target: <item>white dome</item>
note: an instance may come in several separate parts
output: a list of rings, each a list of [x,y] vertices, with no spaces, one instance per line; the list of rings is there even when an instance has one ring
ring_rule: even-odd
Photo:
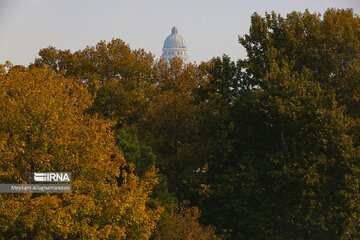
[[[185,41],[178,33],[178,29],[174,26],[172,29],[171,35],[168,36],[164,42],[163,48],[185,48],[186,50],[186,45]]]
[[[161,56],[161,58],[165,60],[166,62],[170,62],[173,58],[177,57],[183,60],[184,63],[187,64],[189,63],[188,59],[187,50],[186,46],[185,41],[178,33],[177,27],[173,27],[171,33],[166,39],[163,46],[163,52]]]

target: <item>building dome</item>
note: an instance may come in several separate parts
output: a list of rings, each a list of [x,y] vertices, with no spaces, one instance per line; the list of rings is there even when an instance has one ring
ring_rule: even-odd
[[[178,33],[178,29],[174,26],[172,29],[171,34],[165,39],[163,47],[163,52],[161,56],[161,58],[165,60],[166,62],[170,62],[174,57],[177,57],[183,60],[184,63],[187,64],[189,63],[188,58],[186,45],[185,41]]]
[[[178,34],[178,30],[175,26],[172,28],[171,35],[168,36],[164,42],[163,48],[186,48],[186,44],[184,39]]]

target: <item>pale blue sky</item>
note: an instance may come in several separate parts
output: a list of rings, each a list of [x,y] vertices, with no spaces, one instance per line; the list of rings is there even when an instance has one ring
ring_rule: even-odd
[[[307,8],[312,12],[316,11],[322,13],[329,7],[344,8],[353,8],[356,13],[360,14],[360,0],[251,0],[247,1],[233,0],[111,0],[0,0],[0,64],[8,60],[15,64],[27,65],[35,59],[39,50],[50,45],[60,49],[69,49],[73,51],[84,48],[88,45],[92,46],[101,40],[109,41],[113,38],[121,38],[133,49],[142,48],[153,53],[157,57],[161,56],[161,51],[164,40],[171,33],[171,27],[175,25],[187,43],[189,60],[199,62],[208,60],[215,56],[228,55],[234,60],[245,57],[245,53],[238,41],[238,35],[243,35],[247,33],[250,25],[250,16],[255,12],[262,14],[273,10],[283,15],[292,11],[303,11]]]

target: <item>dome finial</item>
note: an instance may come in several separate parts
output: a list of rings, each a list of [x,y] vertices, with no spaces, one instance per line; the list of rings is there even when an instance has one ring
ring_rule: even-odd
[[[177,34],[178,32],[178,30],[175,25],[172,29],[172,34]]]

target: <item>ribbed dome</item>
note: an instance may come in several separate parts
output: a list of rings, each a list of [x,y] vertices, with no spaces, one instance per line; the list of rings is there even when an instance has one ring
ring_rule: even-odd
[[[178,29],[174,26],[172,29],[171,35],[169,35],[166,39],[164,43],[163,48],[186,48],[186,44],[184,39],[178,34]]]

